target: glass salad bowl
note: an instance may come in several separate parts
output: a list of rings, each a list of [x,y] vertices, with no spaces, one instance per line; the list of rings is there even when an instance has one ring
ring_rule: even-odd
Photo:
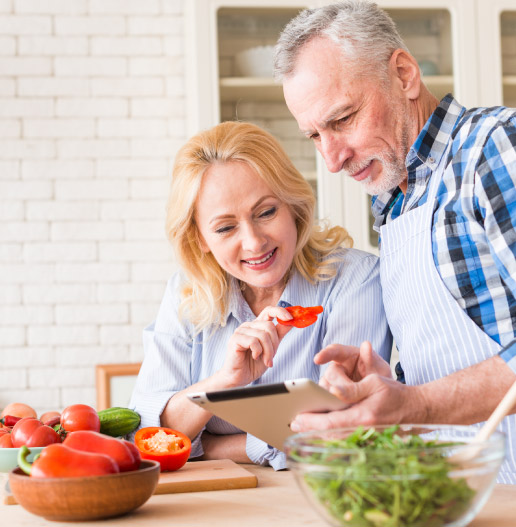
[[[285,443],[288,464],[301,488],[315,508],[330,525],[352,527],[462,527],[471,522],[487,500],[494,486],[505,452],[505,435],[495,432],[486,442],[469,444],[478,430],[472,427],[448,425],[396,425],[364,428],[346,428],[324,431],[314,431],[290,436]]]

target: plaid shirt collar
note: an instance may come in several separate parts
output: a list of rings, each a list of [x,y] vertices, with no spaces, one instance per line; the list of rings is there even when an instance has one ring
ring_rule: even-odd
[[[374,229],[379,232],[380,226],[386,224],[389,214],[393,219],[403,212],[399,202],[404,202],[404,209],[410,208],[411,204],[417,203],[426,190],[430,176],[439,165],[455,128],[460,119],[466,110],[449,94],[443,98],[422,129],[407,155],[405,163],[407,168],[408,178],[407,193],[404,197],[399,187],[372,198],[372,212],[375,219]]]

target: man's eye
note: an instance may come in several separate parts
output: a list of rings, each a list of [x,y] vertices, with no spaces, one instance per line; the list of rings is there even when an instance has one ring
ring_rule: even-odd
[[[316,140],[320,138],[319,133],[314,133],[308,136],[308,138],[312,140]]]
[[[349,115],[347,116],[346,116],[336,120],[335,122],[335,126],[337,126],[337,127],[342,124],[346,123],[346,121],[348,121],[350,117],[350,115]]]

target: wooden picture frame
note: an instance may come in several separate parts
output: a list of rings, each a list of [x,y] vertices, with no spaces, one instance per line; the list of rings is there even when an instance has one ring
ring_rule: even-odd
[[[101,364],[96,366],[96,387],[97,409],[98,411],[115,406],[127,407],[129,403],[129,399],[142,363],[118,363],[116,364]]]

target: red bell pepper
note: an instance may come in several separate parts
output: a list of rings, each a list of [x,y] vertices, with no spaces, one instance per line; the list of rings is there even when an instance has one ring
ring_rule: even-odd
[[[15,416],[9,415],[7,415],[0,419],[0,423],[7,427],[12,427],[17,422],[23,418]]]
[[[180,469],[188,460],[191,450],[191,442],[187,435],[180,432],[169,428],[161,427],[144,427],[137,431],[135,435],[135,445],[139,450],[143,459],[155,460],[159,462],[161,466],[161,471],[172,471]]]
[[[61,444],[51,444],[43,449],[40,454],[32,464],[26,459],[30,451],[26,446],[22,446],[18,453],[18,465],[24,472],[35,478],[74,477],[97,476],[111,474],[119,472],[119,468],[115,460],[105,454],[85,452],[73,449]]]
[[[321,306],[306,307],[298,306],[290,306],[285,309],[294,317],[289,320],[285,320],[277,319],[279,324],[301,328],[307,327],[317,321],[317,315],[323,312],[323,307]]]
[[[139,452],[135,447],[134,451],[130,446],[132,444],[127,441],[108,436],[97,432],[83,430],[85,431],[77,431],[69,433],[63,443],[66,446],[83,452],[100,453],[108,455],[116,461],[121,472],[129,471],[138,469],[140,465],[141,459]]]
[[[61,439],[57,432],[50,427],[44,424],[38,419],[30,417],[26,417],[18,421],[13,427],[11,434],[12,443],[15,448],[25,445],[29,447],[46,446],[55,443],[60,443]]]

